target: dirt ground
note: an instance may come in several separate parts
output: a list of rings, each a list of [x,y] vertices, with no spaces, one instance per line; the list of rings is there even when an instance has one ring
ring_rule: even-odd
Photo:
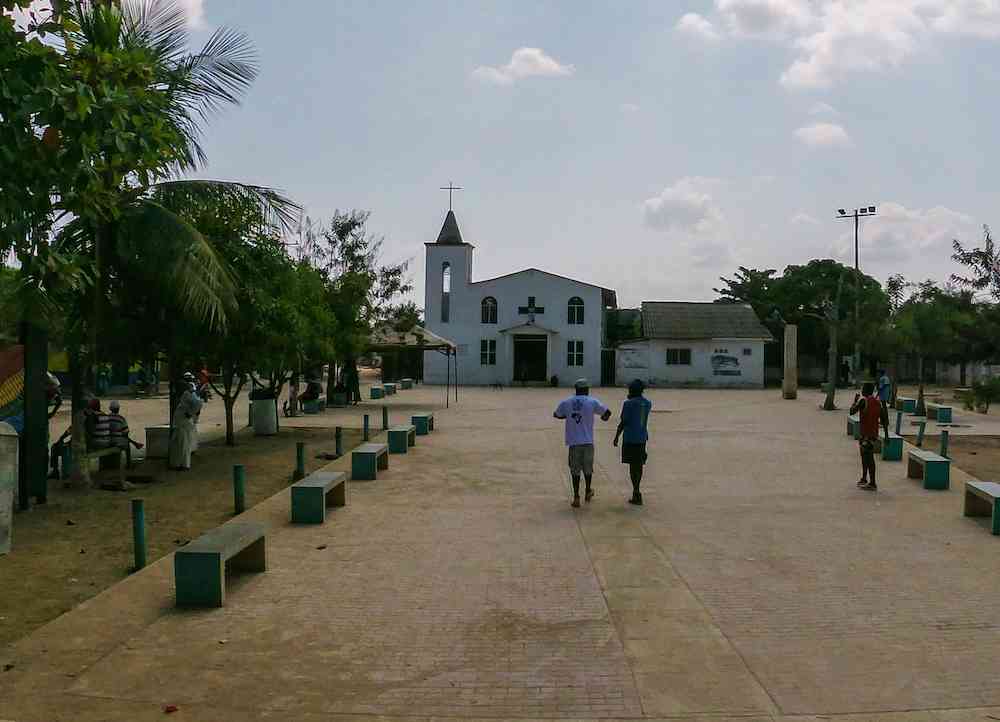
[[[949,439],[948,455],[953,464],[972,476],[985,481],[1000,481],[1000,436],[983,436],[951,435]],[[940,436],[927,434],[924,438],[922,448],[936,452],[940,451]],[[903,434],[908,443],[915,443],[915,435]]]
[[[190,472],[167,472],[164,460],[145,461],[134,473],[154,476],[154,483],[137,485],[131,492],[115,492],[64,488],[61,481],[49,481],[49,502],[17,516],[14,548],[10,554],[0,557],[0,587],[3,591],[0,607],[0,647],[27,634],[124,578],[133,564],[130,499],[140,497],[145,500],[146,530],[149,564],[172,551],[178,546],[231,518],[233,511],[232,465],[241,462],[246,468],[246,501],[249,508],[289,485],[295,465],[295,441],[305,441],[307,473],[330,462],[314,458],[319,452],[334,452],[333,429],[283,429],[278,436],[253,438],[249,428],[238,433],[236,447],[226,447],[222,439],[202,443]],[[345,452],[360,443],[361,431],[344,428],[343,444]]]

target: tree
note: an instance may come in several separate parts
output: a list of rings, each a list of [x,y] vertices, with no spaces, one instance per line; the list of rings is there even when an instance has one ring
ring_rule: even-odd
[[[995,301],[1000,301],[1000,251],[996,247],[992,238],[989,226],[983,225],[983,246],[970,249],[966,249],[958,239],[953,240],[953,260],[968,268],[972,275],[968,276],[952,274],[951,281],[963,288],[975,291],[988,291]]]

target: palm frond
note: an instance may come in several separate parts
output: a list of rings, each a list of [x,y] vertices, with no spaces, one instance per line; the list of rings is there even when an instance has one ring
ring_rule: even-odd
[[[234,282],[228,267],[207,239],[193,226],[172,210],[149,198],[141,199],[134,211],[122,219],[119,235],[118,254],[124,273],[160,287],[163,293],[172,296],[180,307],[215,328],[225,327],[227,313],[234,305]]]
[[[203,119],[207,119],[226,105],[238,105],[243,95],[257,77],[259,71],[256,52],[248,36],[243,32],[223,27],[213,33],[200,52],[184,58],[177,64],[174,89],[183,103]]]
[[[182,6],[174,0],[127,0],[122,5],[123,24],[122,33],[122,41],[123,45],[148,49],[165,65],[172,66],[180,60],[185,52],[189,41],[186,12]]]
[[[158,183],[153,190],[157,199],[165,205],[173,208],[182,207],[186,204],[197,204],[208,198],[251,203],[258,205],[266,224],[272,229],[291,233],[297,228],[301,218],[302,208],[277,190],[267,187],[228,181],[204,180],[177,180]]]

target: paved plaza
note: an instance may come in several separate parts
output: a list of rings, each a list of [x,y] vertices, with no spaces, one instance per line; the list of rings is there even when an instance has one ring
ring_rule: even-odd
[[[222,610],[175,610],[169,555],[0,653],[10,670],[0,673],[0,720],[31,722],[163,719],[166,704],[179,707],[171,719],[208,721],[426,718],[768,720],[871,722],[967,722],[1000,719],[1000,542],[981,521],[962,517],[963,472],[953,468],[951,491],[931,492],[905,476],[905,463],[879,462],[879,494],[854,488],[860,471],[855,443],[844,435],[845,412],[822,413],[814,391],[783,402],[778,391],[655,390],[643,508],[625,504],[631,486],[611,444],[624,389],[598,389],[616,417],[600,426],[594,502],[572,510],[561,423],[550,416],[564,389],[462,389],[459,403],[444,410],[442,389],[422,386],[386,399],[396,423],[417,409],[435,408],[437,429],[374,481],[351,483],[347,508],[335,509],[323,526],[291,526],[285,490],[243,516],[269,523],[267,573],[234,577]]]

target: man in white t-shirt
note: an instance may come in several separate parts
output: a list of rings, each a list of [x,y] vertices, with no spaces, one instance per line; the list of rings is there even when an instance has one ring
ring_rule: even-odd
[[[575,384],[575,394],[561,402],[553,414],[556,419],[565,419],[565,442],[568,449],[568,462],[572,479],[574,495],[572,506],[576,508],[580,506],[579,488],[581,471],[586,480],[585,499],[588,503],[593,497],[592,483],[594,452],[594,443],[593,430],[595,413],[604,421],[609,420],[612,412],[598,400],[589,395],[589,383],[584,379],[578,379]]]

